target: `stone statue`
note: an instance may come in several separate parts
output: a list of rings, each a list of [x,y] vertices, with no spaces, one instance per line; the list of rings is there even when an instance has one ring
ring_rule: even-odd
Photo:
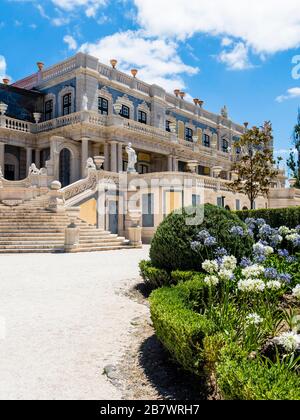
[[[82,110],[84,111],[88,111],[88,97],[86,93],[83,95],[82,102]]]
[[[93,160],[93,158],[88,158],[87,160],[86,169],[91,169],[96,170],[96,166]]]
[[[32,163],[29,168],[29,172],[28,176],[33,175],[38,175],[40,174],[40,170],[38,169],[34,163]]]
[[[2,168],[0,165],[0,179],[3,178],[4,178],[3,171],[2,173]]]
[[[135,165],[137,164],[137,155],[135,151],[132,147],[132,143],[129,143],[127,147],[126,146],[126,150],[128,157],[128,163],[127,172],[130,173],[136,173]]]
[[[226,106],[226,104],[221,110],[221,116],[226,119],[228,119],[228,110]]]

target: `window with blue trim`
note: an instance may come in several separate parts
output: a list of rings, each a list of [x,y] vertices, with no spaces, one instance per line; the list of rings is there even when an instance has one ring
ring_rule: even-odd
[[[224,153],[228,153],[229,151],[229,144],[228,140],[224,139],[222,141],[222,150]]]
[[[206,134],[204,134],[203,137],[203,146],[207,147],[209,148],[211,143],[210,136]]]
[[[109,104],[107,99],[100,97],[98,99],[98,110],[100,114],[104,115],[108,115],[108,106]]]
[[[185,140],[191,142],[193,141],[193,130],[187,127],[185,129]]]
[[[121,111],[120,112],[120,116],[124,117],[122,118],[130,119],[130,108],[128,106],[122,105]]]
[[[147,124],[147,116],[146,112],[142,111],[138,111],[138,122],[142,123],[143,124]]]
[[[53,119],[53,100],[49,100],[45,102],[45,121],[49,121],[49,120]]]

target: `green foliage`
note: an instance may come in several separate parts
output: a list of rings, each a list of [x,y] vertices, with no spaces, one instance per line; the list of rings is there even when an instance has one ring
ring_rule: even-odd
[[[247,195],[253,208],[255,199],[261,194],[265,196],[267,195],[271,186],[272,182],[278,174],[278,172],[274,167],[273,150],[271,145],[273,140],[272,129],[270,122],[266,122],[262,128],[254,127],[246,131],[242,136],[240,140],[236,143],[236,147],[239,147],[242,153],[240,159],[233,165],[233,169],[236,173],[237,177],[231,184],[231,188],[233,191],[242,193]]]
[[[174,285],[185,282],[195,279],[201,279],[202,275],[194,271],[184,271],[176,270],[171,273],[172,282]]]
[[[246,232],[246,227],[236,215],[224,209],[212,205],[206,204],[204,207],[204,219],[202,225],[190,225],[186,222],[191,219],[192,208],[187,208],[182,210],[181,215],[176,212],[169,215],[161,224],[158,228],[151,244],[150,256],[152,264],[156,267],[163,269],[169,272],[176,270],[192,270],[201,271],[204,260],[213,258],[213,249],[208,248],[201,254],[192,251],[191,247],[191,243],[196,240],[197,234],[202,230],[208,230],[211,235],[218,239],[218,246],[226,248],[230,254],[234,254],[239,260],[244,256],[249,256],[251,252],[253,244],[253,240],[248,236],[241,238],[237,238],[229,233],[231,227],[238,225],[243,227]]]
[[[146,285],[147,285],[152,289],[154,289],[171,284],[171,276],[164,270],[153,267],[150,261],[147,261],[143,260],[139,263],[140,273],[140,274],[144,281]]]
[[[252,218],[256,219],[261,218],[265,219],[266,223],[270,225],[271,227],[276,228],[283,226],[286,226],[290,228],[294,228],[300,224],[300,207],[289,207],[291,208],[275,209],[269,209],[249,210],[237,211],[236,214],[243,222],[248,218]]]
[[[196,281],[192,281],[173,288],[164,288],[153,292],[150,298],[151,308],[151,316],[157,337],[171,354],[173,358],[187,370],[201,375],[202,371],[201,367],[202,363],[201,355],[203,346],[203,338],[214,330],[214,325],[207,320],[204,316],[193,311],[193,302],[197,302],[200,294],[202,295],[203,283]]]
[[[220,361],[217,365],[217,378],[218,386],[224,398],[228,400],[300,400],[300,378],[295,371],[290,369],[289,366],[282,362],[272,363],[265,361],[260,358],[254,360],[250,360],[245,357],[238,357],[227,350],[227,353],[223,352]]]

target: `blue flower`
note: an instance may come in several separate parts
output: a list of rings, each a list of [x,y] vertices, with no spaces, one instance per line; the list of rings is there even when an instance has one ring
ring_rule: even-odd
[[[279,274],[279,280],[283,281],[284,282],[289,284],[289,282],[290,284],[292,280],[292,276],[290,274],[286,273],[281,273],[283,274]]]
[[[240,265],[243,269],[244,268],[251,266],[252,264],[251,260],[245,257],[243,257],[240,263]]]
[[[212,247],[216,245],[217,245],[217,241],[216,238],[215,238],[211,236],[210,236],[204,240],[204,245],[208,247]]]
[[[221,257],[228,256],[228,253],[226,249],[224,248],[217,248],[215,252],[215,256],[217,257]]]
[[[278,273],[276,269],[274,268],[266,268],[264,274],[267,279],[274,280],[278,278]]]
[[[261,218],[259,218],[255,220],[256,225],[260,228],[261,227],[264,225],[266,225],[266,223],[265,219]]]
[[[206,230],[203,230],[199,232],[197,236],[197,237],[200,241],[204,241],[206,239],[210,237],[210,233]]]
[[[233,235],[242,237],[245,236],[245,233],[242,227],[240,226],[234,226],[230,229],[230,233]]]
[[[297,258],[294,256],[289,256],[286,258],[286,262],[289,263],[293,263],[297,261]]]
[[[269,224],[264,224],[264,225],[260,227],[259,231],[259,235],[264,238],[272,236],[275,232],[274,231]]]
[[[281,257],[285,258],[289,257],[289,251],[285,249],[279,249],[278,251],[278,255]]]
[[[197,252],[201,246],[202,245],[201,243],[197,241],[193,241],[191,244],[191,249],[195,252]]]
[[[254,258],[254,262],[258,264],[261,264],[265,262],[266,260],[266,256],[261,254],[262,255],[255,255]]]
[[[270,240],[270,244],[272,247],[276,247],[282,242],[283,238],[278,234],[273,234],[275,235],[271,236]]]

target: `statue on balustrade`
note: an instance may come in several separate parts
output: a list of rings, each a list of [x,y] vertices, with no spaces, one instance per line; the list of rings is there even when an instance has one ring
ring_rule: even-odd
[[[88,97],[86,93],[83,95],[82,102],[82,111],[88,111]]]
[[[96,166],[93,160],[93,158],[88,158],[87,161],[86,167],[87,171],[89,169],[96,170]]]
[[[32,163],[29,168],[29,172],[28,176],[33,175],[40,175],[40,171],[36,166],[34,163]]]
[[[0,179],[3,178],[4,178],[3,171],[2,173],[2,168],[0,165]]]
[[[132,143],[129,143],[127,147],[126,146],[126,150],[128,157],[128,163],[127,172],[130,173],[136,173],[135,165],[137,164],[137,155],[135,151],[132,147]]]

